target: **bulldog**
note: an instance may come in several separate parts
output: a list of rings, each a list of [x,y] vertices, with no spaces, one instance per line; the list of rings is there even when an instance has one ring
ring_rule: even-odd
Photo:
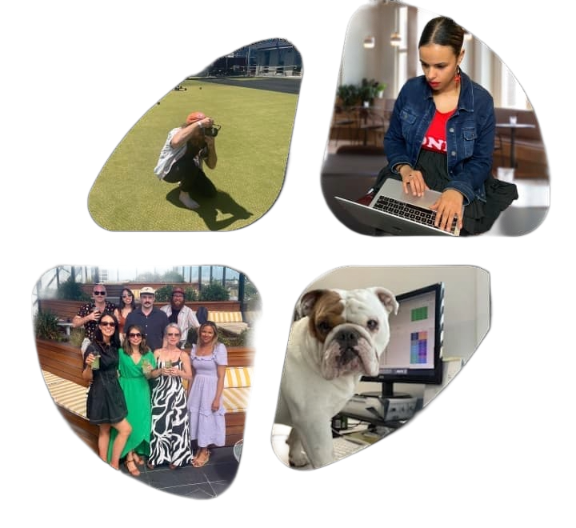
[[[291,426],[291,432],[287,441],[289,445],[289,464],[299,468],[310,463],[316,469],[334,461],[331,420],[345,405],[354,394],[357,383],[362,375],[374,376],[378,373],[380,357],[388,343],[390,332],[388,319],[390,313],[398,311],[398,304],[393,294],[385,288],[373,287],[364,289],[346,290],[335,289],[310,291],[302,296],[295,311],[295,320],[291,328],[282,378],[275,422]]]

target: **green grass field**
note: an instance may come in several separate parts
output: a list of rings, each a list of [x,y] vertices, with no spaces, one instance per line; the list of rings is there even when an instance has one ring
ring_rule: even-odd
[[[173,91],[150,109],[120,142],[98,176],[89,194],[88,207],[94,221],[104,229],[115,231],[196,231],[235,230],[251,224],[270,209],[280,192],[284,179],[298,96],[263,90],[214,84],[189,79],[182,84],[188,91]],[[181,125],[191,111],[202,111],[223,127],[215,141],[219,164],[213,172],[205,166],[205,172],[218,188],[218,197],[209,200],[198,198],[201,207],[194,211],[187,210],[178,200],[178,185],[158,180],[153,171],[169,130]]]

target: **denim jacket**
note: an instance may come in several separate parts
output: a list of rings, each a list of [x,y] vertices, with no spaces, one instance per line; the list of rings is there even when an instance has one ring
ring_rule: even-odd
[[[485,201],[484,183],[491,173],[495,134],[495,119],[493,98],[488,91],[473,81],[465,74],[461,72],[461,90],[456,110],[447,123],[447,169],[451,182],[446,186],[463,193],[465,206],[476,198]],[[422,75],[408,81],[401,90],[395,104],[389,127],[384,140],[385,150],[390,169],[399,163],[407,163],[415,167],[424,137],[435,113],[435,106],[432,95],[432,90]]]

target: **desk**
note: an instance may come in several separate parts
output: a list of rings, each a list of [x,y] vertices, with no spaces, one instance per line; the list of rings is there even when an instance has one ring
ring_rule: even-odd
[[[521,123],[497,123],[495,127],[509,129],[510,131],[510,165],[512,168],[516,168],[515,151],[515,133],[516,129],[535,128],[535,125],[531,124]]]

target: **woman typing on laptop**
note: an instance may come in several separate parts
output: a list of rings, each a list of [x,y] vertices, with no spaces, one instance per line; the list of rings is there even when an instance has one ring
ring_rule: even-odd
[[[491,178],[492,159],[495,135],[495,122],[493,98],[488,91],[473,81],[459,69],[464,55],[463,44],[464,30],[450,18],[436,17],[425,26],[419,41],[419,56],[424,75],[408,80],[399,93],[384,141],[388,165],[380,172],[375,185],[366,196],[360,199],[360,203],[369,203],[387,178],[401,180],[405,193],[421,197],[426,189],[441,191],[441,195],[431,208],[436,211],[435,226],[447,231],[456,217],[461,234],[477,234],[489,230],[498,216],[517,196],[516,187]]]

